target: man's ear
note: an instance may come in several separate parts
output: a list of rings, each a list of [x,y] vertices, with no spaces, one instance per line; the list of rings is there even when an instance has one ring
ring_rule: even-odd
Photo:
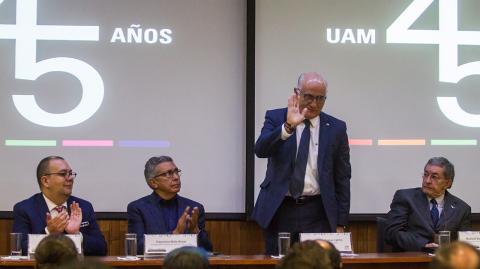
[[[158,182],[157,184],[156,180],[152,179],[149,179],[147,182],[147,183],[151,189],[156,190],[154,189],[158,188]]]
[[[447,189],[450,189],[453,183],[453,180],[449,179],[447,185]]]
[[[47,176],[42,176],[40,179],[40,180],[42,187],[48,187],[49,185],[49,181]]]

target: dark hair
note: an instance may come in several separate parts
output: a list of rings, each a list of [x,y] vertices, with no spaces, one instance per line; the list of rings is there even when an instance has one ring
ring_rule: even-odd
[[[453,181],[455,176],[454,165],[447,159],[443,157],[434,157],[430,159],[429,159],[426,165],[425,166],[424,170],[426,167],[426,166],[431,165],[438,166],[443,168],[444,177],[447,179],[451,179]]]
[[[434,269],[444,269],[467,268],[480,268],[480,254],[478,250],[474,247],[466,242],[457,241],[440,247],[435,253],[435,255],[430,264],[429,268]],[[469,266],[465,267],[467,264],[457,264],[460,260],[466,263],[471,262],[471,258],[476,259],[476,263],[474,267],[470,267],[474,264],[468,264]],[[467,254],[473,254],[473,257],[470,255]]]
[[[164,259],[163,268],[168,269],[208,269],[209,265],[208,261],[208,257],[206,251],[201,248],[193,247],[181,247],[170,252]]]
[[[321,247],[325,250],[330,260],[333,269],[340,269],[342,266],[341,267],[342,261],[340,252],[336,249],[336,248],[330,241],[322,240],[317,240],[317,243],[319,243]]]
[[[104,263],[99,261],[98,258],[94,257],[86,257],[82,260],[75,260],[69,263],[62,264],[58,269],[111,269],[112,267]]]
[[[64,160],[64,158],[59,156],[50,156],[43,158],[39,163],[37,167],[36,174],[38,183],[40,188],[41,188],[41,177],[47,173],[48,173],[49,165],[51,160]]]
[[[330,263],[330,260],[326,252],[319,244],[314,241],[305,241],[298,243],[294,244],[287,254],[280,262],[277,266],[278,269],[331,269],[332,267]]]
[[[165,162],[173,162],[173,160],[171,157],[167,156],[154,156],[156,157],[151,157],[146,163],[145,165],[144,174],[146,181],[147,181],[155,176],[154,173],[155,167],[159,164]]]
[[[51,234],[42,239],[39,243],[36,249],[34,254],[38,269],[57,269],[60,265],[71,262],[78,259],[78,255],[76,247],[73,241],[68,237],[62,234]]]

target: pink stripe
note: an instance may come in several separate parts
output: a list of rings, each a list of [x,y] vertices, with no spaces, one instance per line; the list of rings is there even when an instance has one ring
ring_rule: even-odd
[[[379,139],[378,141],[378,145],[381,146],[425,146],[426,142],[425,139]]]
[[[373,140],[371,139],[349,139],[349,145],[362,146],[372,146],[373,144]]]
[[[65,147],[112,147],[114,143],[113,140],[63,140],[61,144]]]

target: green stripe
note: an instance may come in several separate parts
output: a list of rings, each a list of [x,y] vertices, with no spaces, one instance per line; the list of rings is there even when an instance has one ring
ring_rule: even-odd
[[[431,141],[431,145],[437,145],[441,146],[445,145],[460,146],[464,145],[471,146],[476,146],[477,144],[477,140],[473,139],[474,140],[433,140],[433,138]]]
[[[56,140],[5,140],[5,146],[24,146],[29,147],[27,146],[49,147],[53,147],[57,145],[57,144]]]

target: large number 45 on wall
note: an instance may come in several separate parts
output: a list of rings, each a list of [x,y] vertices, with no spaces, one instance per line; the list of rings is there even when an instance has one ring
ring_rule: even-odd
[[[99,41],[99,26],[93,26],[37,25],[37,0],[17,0],[16,7],[16,25],[0,25],[0,39],[12,39],[16,40],[15,49],[15,79],[34,80],[45,74],[52,72],[64,72],[72,75],[80,81],[82,89],[82,98],[76,107],[66,113],[49,113],[38,106],[33,95],[12,95],[14,104],[19,113],[28,120],[39,125],[51,127],[64,127],[78,124],[90,118],[100,107],[104,96],[104,86],[102,78],[92,66],[78,59],[63,57],[51,58],[36,62],[36,40],[60,40],[93,41]],[[4,1],[0,0],[0,4]]]
[[[472,62],[461,65],[458,65],[458,45],[480,45],[480,31],[458,31],[458,0],[439,0],[439,30],[411,30],[409,29],[413,24],[422,14],[435,0],[414,0],[392,24],[387,30],[387,43],[424,44],[439,44],[439,82],[457,83],[463,78],[473,75],[480,75],[480,62]],[[456,97],[437,97],[437,101],[441,111],[446,117],[455,123],[463,126],[472,127],[480,127],[480,115],[466,112],[459,105]]]

